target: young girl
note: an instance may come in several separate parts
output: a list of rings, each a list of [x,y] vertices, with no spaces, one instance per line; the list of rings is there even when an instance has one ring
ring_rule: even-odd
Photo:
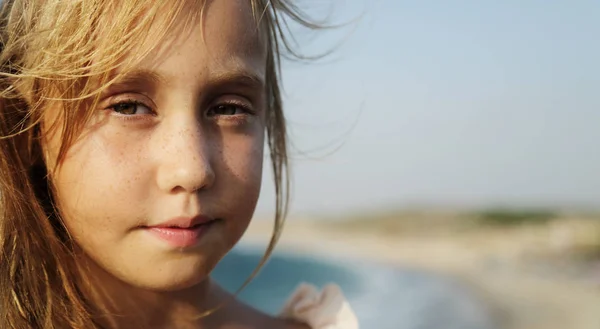
[[[355,316],[335,285],[320,291],[303,284],[283,307],[281,316],[273,318],[241,303],[208,278],[215,265],[238,242],[251,220],[260,191],[264,143],[268,145],[278,193],[275,232],[265,259],[277,241],[286,207],[287,173],[286,133],[278,82],[280,43],[284,40],[282,15],[313,28],[290,1],[282,0],[13,0],[4,0],[1,19],[0,92],[0,314],[1,328],[119,328],[196,328],[275,328],[358,329]]]

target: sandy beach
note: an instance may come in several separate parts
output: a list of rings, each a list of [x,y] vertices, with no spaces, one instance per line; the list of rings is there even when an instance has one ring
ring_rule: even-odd
[[[489,304],[490,314],[501,329],[600,329],[600,264],[596,261],[581,261],[575,256],[596,237],[597,223],[575,218],[556,221],[550,224],[527,227],[454,230],[407,229],[398,231],[361,229],[342,223],[333,223],[307,218],[291,218],[287,221],[278,249],[310,254],[317,253],[379,261],[394,266],[424,270],[451,277],[460,281]],[[272,222],[264,220],[256,220],[250,226],[244,238],[246,242],[265,244],[272,232]]]

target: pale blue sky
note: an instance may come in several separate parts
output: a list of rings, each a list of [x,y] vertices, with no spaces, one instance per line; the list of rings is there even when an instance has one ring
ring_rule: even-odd
[[[595,151],[600,144],[600,45],[600,1],[547,1],[540,0],[464,1],[338,0],[335,7],[340,20],[367,11],[353,32],[350,28],[317,36],[308,49],[321,50],[348,34],[348,38],[328,62],[314,65],[287,65],[284,71],[287,111],[295,144],[309,155],[297,155],[294,160],[294,182],[293,213],[330,211],[347,212],[419,204],[463,206],[516,205],[593,206],[600,204],[600,153]],[[267,177],[259,211],[264,213],[273,207],[271,180]],[[334,153],[323,157],[341,139],[346,143]]]

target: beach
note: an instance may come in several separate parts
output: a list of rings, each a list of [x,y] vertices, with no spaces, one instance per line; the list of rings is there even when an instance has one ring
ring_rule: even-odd
[[[437,223],[450,215],[438,214],[419,215],[419,224],[385,226],[375,219],[360,224],[311,218],[289,217],[277,248],[281,250],[304,254],[319,254],[356,259],[366,259],[397,267],[423,270],[459,280],[468,289],[486,303],[489,314],[500,329],[600,329],[600,263],[595,258],[587,259],[588,247],[596,247],[599,222],[575,216],[567,216],[543,225],[527,225],[515,227],[467,227],[454,224],[443,225]],[[264,245],[272,233],[272,222],[267,220],[255,220],[250,226],[243,241]]]

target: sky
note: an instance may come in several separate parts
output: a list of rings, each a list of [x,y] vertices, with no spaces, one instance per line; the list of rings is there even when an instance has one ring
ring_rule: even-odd
[[[285,110],[289,121],[292,150],[293,177],[292,214],[350,213],[409,207],[485,207],[508,206],[572,208],[600,208],[600,152],[595,151],[600,145],[600,48],[600,1],[561,1],[535,0],[473,1],[335,0],[329,8],[322,0],[301,2],[317,17],[330,13],[330,22],[335,23],[358,19],[340,28],[316,33],[294,29],[303,52],[317,54],[335,48],[331,56],[310,64],[285,62],[283,72]],[[274,207],[274,195],[269,167],[265,165],[265,179],[257,212],[268,215]]]

